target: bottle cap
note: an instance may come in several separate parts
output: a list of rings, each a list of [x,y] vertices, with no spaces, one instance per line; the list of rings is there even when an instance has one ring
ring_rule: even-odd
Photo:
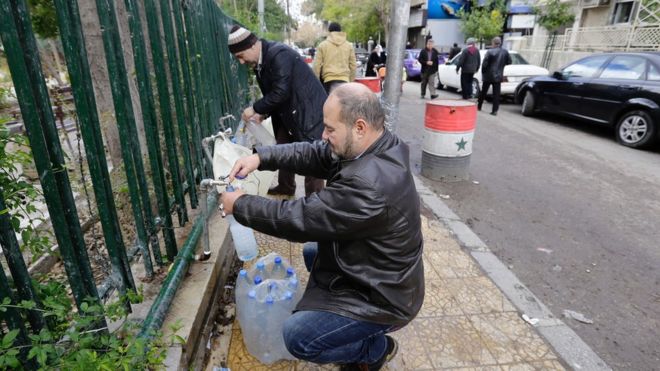
[[[263,261],[260,261],[256,264],[257,268],[257,269],[262,270],[265,268],[265,265]]]
[[[271,295],[267,295],[265,299],[266,304],[273,304],[274,302],[274,300],[272,296]]]
[[[229,183],[226,187],[226,192],[233,192],[235,191],[234,187],[230,184]]]
[[[281,264],[282,262],[282,258],[280,256],[276,256],[274,260],[275,264]]]
[[[261,276],[257,276],[259,275],[255,276],[254,281],[255,285],[261,284],[262,280]]]
[[[287,291],[285,294],[285,299],[287,300],[291,300],[293,297],[293,293],[291,291]]]
[[[239,271],[239,275],[242,277],[247,277],[247,271],[244,269],[242,269]]]
[[[255,299],[256,297],[256,291],[254,290],[250,290],[248,293],[248,297],[252,299]]]
[[[293,276],[295,273],[294,268],[292,267],[288,267],[286,271],[288,277],[289,276]]]

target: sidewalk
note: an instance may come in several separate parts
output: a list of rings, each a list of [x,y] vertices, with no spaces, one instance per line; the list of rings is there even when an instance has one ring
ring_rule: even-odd
[[[400,343],[399,353],[387,366],[386,370],[434,370],[453,369],[476,370],[564,370],[565,368],[549,345],[534,328],[522,319],[521,315],[476,263],[467,251],[460,246],[455,235],[423,204],[422,215],[426,293],[423,307],[415,320],[407,326],[392,334]],[[303,362],[281,361],[269,366],[262,365],[248,353],[243,343],[239,323],[235,320],[231,328],[231,337],[227,357],[227,365],[232,371],[243,370],[337,370],[338,366],[330,365],[320,366]],[[290,261],[305,283],[308,276],[301,255],[302,245],[278,239],[257,233],[257,239],[260,246],[260,256],[275,251]],[[220,356],[214,353],[206,370],[212,370]]]

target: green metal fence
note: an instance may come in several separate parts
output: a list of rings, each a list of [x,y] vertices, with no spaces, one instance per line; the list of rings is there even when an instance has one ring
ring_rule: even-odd
[[[122,294],[136,287],[129,261],[134,252],[141,253],[147,277],[153,276],[155,264],[160,266],[182,259],[190,259],[192,255],[182,256],[174,238],[172,214],[176,215],[179,227],[188,222],[188,208],[196,208],[199,203],[196,184],[211,173],[200,149],[202,139],[220,130],[219,118],[232,113],[235,117],[248,100],[247,71],[231,58],[226,46],[227,32],[233,21],[222,13],[213,0],[122,0],[128,15],[131,45],[121,44],[115,2],[111,0],[96,0],[114,107],[114,116],[119,130],[122,156],[137,239],[128,246],[122,237],[102,136],[78,6],[75,0],[55,0],[59,30],[74,98],[75,108],[112,272],[106,281],[97,287],[94,280],[49,97],[25,0],[0,0],[0,33],[51,221],[73,296],[78,307],[89,298],[100,302],[115,288]],[[0,300],[10,298],[14,304],[27,299],[40,303],[22,257],[0,189],[0,239],[12,280],[0,268]],[[10,308],[1,318],[9,329],[20,329],[19,341],[26,342],[29,332],[37,333],[46,323],[37,310],[24,313]],[[147,153],[141,151],[129,84],[133,77],[137,81]],[[127,71],[123,48],[131,48],[136,71]],[[191,234],[199,234],[198,222]],[[149,198],[151,186],[156,200]],[[149,165],[150,175],[145,171],[145,162]],[[179,279],[167,277],[166,282]]]

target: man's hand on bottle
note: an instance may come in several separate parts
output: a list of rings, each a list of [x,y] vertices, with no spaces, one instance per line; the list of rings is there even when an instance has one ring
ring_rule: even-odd
[[[259,123],[263,122],[264,116],[260,114],[259,114],[254,111],[253,107],[249,107],[245,108],[242,114],[242,120],[246,122],[249,121],[253,121]]]
[[[238,189],[233,190],[235,191],[230,192],[224,191],[220,196],[220,201],[223,206],[223,209],[226,214],[233,214],[233,207],[236,200],[241,196],[245,194],[244,190]]]

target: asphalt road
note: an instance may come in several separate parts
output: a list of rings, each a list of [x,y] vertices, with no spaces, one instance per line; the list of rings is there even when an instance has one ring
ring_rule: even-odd
[[[455,183],[441,183],[422,178],[436,193],[450,196],[445,201],[513,272],[560,318],[566,309],[578,312],[593,320],[594,324],[586,324],[567,318],[563,320],[613,368],[619,370],[660,370],[660,148],[648,151],[630,149],[617,144],[610,129],[556,117],[525,118],[519,112],[519,106],[509,103],[501,106],[498,117],[489,116],[490,104],[486,103],[478,118],[470,169],[471,180]],[[416,173],[420,174],[425,102],[420,98],[419,83],[406,82],[401,100],[399,125],[396,132],[411,146],[411,161]],[[459,94],[441,91],[441,97],[459,99]]]

